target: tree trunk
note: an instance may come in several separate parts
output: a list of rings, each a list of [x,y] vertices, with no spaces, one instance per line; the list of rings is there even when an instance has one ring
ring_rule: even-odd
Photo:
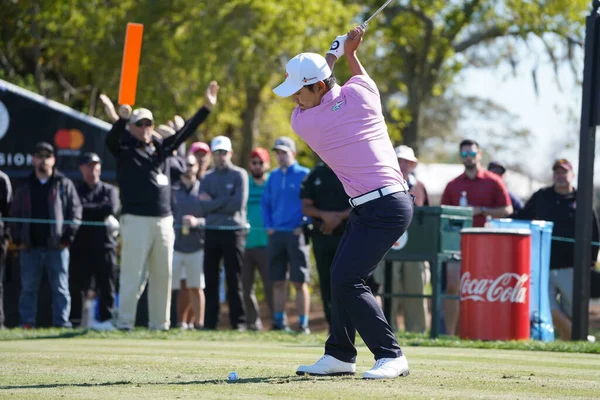
[[[93,85],[92,88],[90,95],[90,101],[88,111],[88,115],[95,116],[97,102],[98,96],[98,90],[97,86]]]
[[[260,117],[259,113],[260,99],[260,88],[252,86],[254,87],[248,87],[246,91],[246,107],[242,115],[243,122],[242,131],[242,142],[241,153],[237,158],[242,168],[246,168],[248,164],[250,152],[254,149],[255,140],[258,135],[258,130]]]
[[[404,144],[412,148],[418,155],[419,141],[418,139],[419,135],[419,131],[421,124],[423,103],[416,89],[409,89],[408,96],[408,102],[407,106],[410,113],[411,119],[410,124],[402,131],[403,144]]]

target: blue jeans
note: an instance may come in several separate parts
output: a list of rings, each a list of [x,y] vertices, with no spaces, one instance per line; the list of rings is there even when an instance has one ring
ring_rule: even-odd
[[[46,266],[52,293],[53,325],[57,327],[72,327],[69,319],[71,304],[71,299],[69,291],[69,276],[68,272],[69,260],[69,249],[37,249],[22,250],[20,256],[21,278],[21,290],[19,302],[19,308],[21,324],[35,326],[37,310],[39,288],[44,268]]]

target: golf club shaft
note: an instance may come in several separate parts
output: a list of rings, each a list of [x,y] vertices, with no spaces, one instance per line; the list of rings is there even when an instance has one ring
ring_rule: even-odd
[[[392,0],[387,0],[387,1],[364,22],[363,25],[368,25],[370,21],[380,13]]]

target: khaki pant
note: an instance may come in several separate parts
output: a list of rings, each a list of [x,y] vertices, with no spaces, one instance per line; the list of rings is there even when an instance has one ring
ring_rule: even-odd
[[[170,323],[171,280],[174,238],[173,217],[151,217],[131,215],[121,215],[121,232],[123,243],[121,256],[118,317],[118,328],[134,328],[138,300],[143,292],[146,284],[149,280],[148,303],[149,329],[165,330],[169,329]]]
[[[394,293],[415,294],[424,294],[426,285],[429,281],[430,274],[429,269],[429,263],[425,261],[403,261],[403,262],[393,262],[393,280],[392,289]],[[428,310],[426,298],[399,298],[395,297],[392,301],[392,311],[394,316],[397,311],[401,303],[404,317],[405,330],[408,332],[425,333],[427,326],[427,318]],[[395,326],[395,317],[391,323]]]

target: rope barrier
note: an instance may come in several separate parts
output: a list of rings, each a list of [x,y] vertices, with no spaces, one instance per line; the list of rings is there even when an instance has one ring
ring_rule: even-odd
[[[266,228],[262,227],[252,227],[248,222],[243,226],[206,225],[194,227],[190,229],[205,230],[213,230],[230,231],[243,230],[266,231]],[[19,223],[42,224],[52,224],[57,223],[57,220],[47,219],[21,218],[1,217],[0,221],[7,223]],[[63,220],[62,223],[68,225],[74,224],[84,226],[93,226],[106,227],[107,223],[100,221],[85,221]],[[574,238],[569,238],[556,236],[552,236],[553,241],[572,243],[576,242]],[[292,232],[296,229],[277,228],[276,231]],[[182,228],[183,224],[174,224],[174,228],[178,229]],[[600,242],[596,242],[592,241],[591,245],[600,247]]]
[[[208,225],[203,225],[194,227],[190,227],[190,229],[206,230],[217,230],[228,231],[245,230],[266,231],[267,229],[263,227],[252,227],[248,222],[243,226]],[[19,223],[42,224],[54,224],[60,221],[49,219],[19,218],[5,217],[1,217],[0,221],[7,223]],[[101,227],[105,227],[109,225],[103,221],[86,221],[64,220],[60,223],[67,225],[94,226]],[[284,228],[279,228],[275,231],[282,231],[291,232],[296,229]],[[182,228],[183,224],[174,224],[174,228],[178,229]]]

